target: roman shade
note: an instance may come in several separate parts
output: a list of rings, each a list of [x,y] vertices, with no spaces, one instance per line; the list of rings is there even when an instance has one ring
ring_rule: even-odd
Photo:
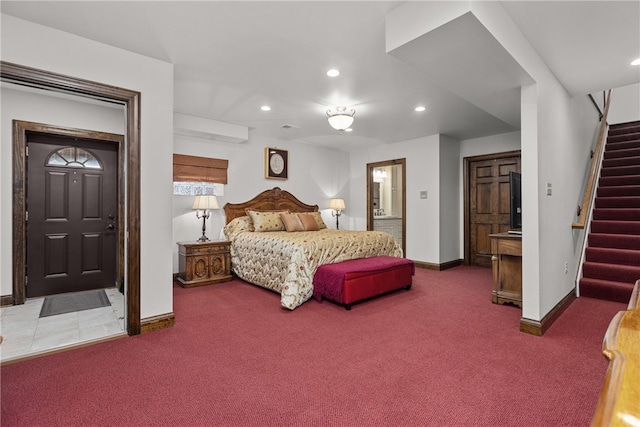
[[[173,182],[204,182],[222,184],[227,184],[227,176],[228,160],[176,154],[173,154]]]

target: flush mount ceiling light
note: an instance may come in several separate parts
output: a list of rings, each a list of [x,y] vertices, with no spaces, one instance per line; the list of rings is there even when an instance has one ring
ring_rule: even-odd
[[[325,112],[328,116],[328,121],[330,125],[341,133],[350,127],[354,121],[355,109],[349,109],[348,111],[346,107],[336,107],[335,110],[330,108]]]
[[[418,106],[413,109],[417,112],[422,112],[426,110],[426,107],[422,106]]]
[[[267,112],[265,111],[270,111],[271,109],[271,107],[267,105],[264,105],[260,107],[261,110]]]
[[[340,75],[340,71],[336,69],[331,69],[326,72],[327,76],[332,77],[336,77]]]

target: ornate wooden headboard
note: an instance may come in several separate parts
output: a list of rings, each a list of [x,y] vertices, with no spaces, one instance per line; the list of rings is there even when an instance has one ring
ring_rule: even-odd
[[[247,208],[259,210],[288,210],[292,212],[314,212],[319,210],[318,205],[309,205],[302,202],[290,193],[279,188],[279,187],[264,191],[248,201],[243,203],[233,204],[229,203],[225,204],[224,208],[227,224],[232,220],[238,217],[246,215],[245,210]]]

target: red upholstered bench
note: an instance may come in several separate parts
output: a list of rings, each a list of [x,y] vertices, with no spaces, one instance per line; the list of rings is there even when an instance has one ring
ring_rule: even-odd
[[[321,265],[317,270],[313,278],[314,294],[315,299],[320,301],[324,298],[344,304],[346,309],[350,311],[352,303],[364,300],[385,293],[403,288],[410,289],[412,284],[412,277],[416,271],[413,261],[408,259],[386,256],[368,258],[349,260],[332,264]]]

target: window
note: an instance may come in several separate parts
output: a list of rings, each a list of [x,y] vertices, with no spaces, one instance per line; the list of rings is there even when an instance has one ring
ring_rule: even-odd
[[[224,193],[224,184],[227,184],[227,176],[228,160],[201,157],[185,155],[173,154],[173,195],[211,195],[222,196]]]
[[[65,167],[80,168],[86,168],[104,170],[99,160],[92,154],[86,150],[76,147],[64,147],[50,154],[44,165],[47,166]]]

